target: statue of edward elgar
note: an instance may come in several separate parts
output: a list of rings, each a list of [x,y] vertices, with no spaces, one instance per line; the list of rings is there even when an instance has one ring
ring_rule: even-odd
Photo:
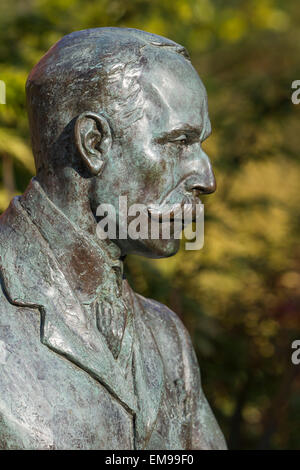
[[[123,277],[123,259],[129,252],[151,257],[168,257],[179,249],[179,240],[99,239],[96,234],[98,204],[104,202],[118,209],[119,196],[126,196],[129,204],[141,203],[147,205],[180,202],[188,197],[197,203],[199,195],[215,191],[215,181],[209,160],[200,145],[211,131],[205,89],[190,61],[185,49],[171,40],[139,30],[123,28],[97,28],[68,34],[51,48],[30,73],[26,84],[27,102],[36,173],[23,196],[14,198],[0,219],[1,290],[0,297],[0,449],[225,449],[226,444],[201,388],[199,369],[189,336],[178,317],[164,305],[136,294]]]

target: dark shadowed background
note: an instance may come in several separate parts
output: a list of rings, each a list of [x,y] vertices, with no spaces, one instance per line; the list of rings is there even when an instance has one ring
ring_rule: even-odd
[[[291,103],[291,82],[300,78],[300,3],[296,0],[222,0],[0,0],[0,79],[6,83],[6,104],[0,104],[0,211],[4,210],[12,197],[25,189],[34,171],[25,106],[24,85],[28,72],[53,43],[71,31],[100,26],[126,26],[145,30],[171,38],[187,47],[193,62],[207,88],[213,132],[204,147],[210,156],[216,173],[218,188],[216,193],[205,198],[205,245],[201,251],[182,251],[173,258],[155,261],[130,256],[125,266],[131,283],[138,292],[163,302],[178,313],[191,334],[201,367],[203,386],[230,447],[234,449],[300,449],[300,367],[291,363],[291,341],[300,338],[299,308],[300,304],[300,249],[298,239],[300,216],[299,165],[300,106]]]

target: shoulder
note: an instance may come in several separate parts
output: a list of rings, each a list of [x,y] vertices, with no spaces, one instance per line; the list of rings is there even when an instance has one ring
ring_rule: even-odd
[[[15,197],[11,202],[9,206],[0,218],[0,268],[7,273],[11,273],[15,270],[13,268],[22,264],[24,258],[27,254],[26,252],[30,246],[30,240],[32,240],[32,233],[31,226],[20,208],[19,197]]]
[[[147,318],[151,325],[151,328],[162,331],[162,334],[167,334],[169,337],[171,333],[178,335],[182,341],[189,341],[189,336],[187,330],[178,316],[178,315],[165,305],[153,299],[146,298],[140,295],[141,294],[136,294],[141,302],[143,307],[147,314]]]
[[[175,385],[180,387],[180,381],[183,381],[186,395],[190,399],[187,400],[190,417],[191,431],[192,441],[190,449],[226,449],[226,444],[222,433],[218,425],[202,390],[199,365],[192,344],[191,339],[187,331],[182,322],[174,312],[164,305],[154,300],[138,296],[143,304],[146,320],[151,328],[161,353],[165,366],[166,373]]]
[[[155,300],[146,298],[137,294],[145,312],[145,320],[151,329],[157,344],[164,359],[171,368],[176,364],[181,368],[186,380],[190,381],[193,380],[200,381],[199,371],[199,367],[190,336],[186,328],[176,313],[166,306]]]

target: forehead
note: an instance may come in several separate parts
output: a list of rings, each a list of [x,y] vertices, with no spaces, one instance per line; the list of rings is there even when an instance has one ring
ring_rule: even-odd
[[[144,109],[146,115],[153,125],[152,127],[157,127],[161,130],[177,127],[184,123],[197,128],[207,125],[204,121],[208,121],[207,98],[205,87],[193,66],[183,57],[174,53],[164,53],[160,52],[143,73],[141,78],[145,102]]]

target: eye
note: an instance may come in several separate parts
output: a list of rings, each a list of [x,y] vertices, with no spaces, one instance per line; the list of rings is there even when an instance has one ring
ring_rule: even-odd
[[[188,143],[188,139],[186,135],[184,134],[181,135],[171,140],[170,142],[177,143],[175,144],[187,145]]]

